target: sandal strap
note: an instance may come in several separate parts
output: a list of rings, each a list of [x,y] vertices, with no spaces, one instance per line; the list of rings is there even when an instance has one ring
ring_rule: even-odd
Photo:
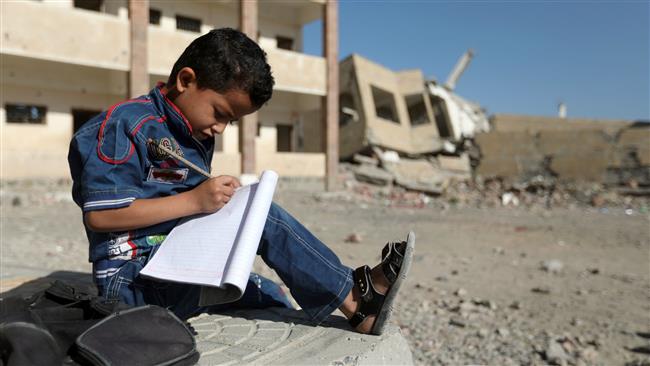
[[[377,292],[371,280],[371,270],[369,266],[365,265],[356,269],[353,274],[354,280],[354,284],[359,290],[361,296],[360,300],[360,304],[354,315],[350,318],[349,323],[354,329],[368,316],[378,314],[384,302],[385,296]]]
[[[381,267],[383,271],[385,276],[388,280],[390,284],[393,284],[396,280],[402,264],[404,258],[404,254],[403,252],[407,242],[398,242],[400,243],[389,242],[382,250],[382,260]]]

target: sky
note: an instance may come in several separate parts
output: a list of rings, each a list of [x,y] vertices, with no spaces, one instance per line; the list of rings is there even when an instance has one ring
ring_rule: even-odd
[[[444,83],[460,56],[468,49],[474,49],[475,57],[457,83],[456,90],[458,94],[483,106],[489,114],[503,113],[556,116],[558,103],[562,101],[567,105],[567,117],[609,119],[650,120],[650,1],[364,1],[339,0],[339,53],[341,60],[354,52],[393,70],[420,68],[425,76]],[[305,53],[322,55],[321,21],[306,25],[304,32]]]

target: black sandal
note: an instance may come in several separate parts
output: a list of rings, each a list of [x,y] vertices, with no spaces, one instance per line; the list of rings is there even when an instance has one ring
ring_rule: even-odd
[[[389,243],[382,249],[382,257],[381,268],[390,285],[385,296],[377,292],[371,280],[371,270],[369,266],[365,265],[358,268],[354,271],[354,284],[358,289],[361,296],[360,300],[360,304],[354,315],[350,318],[349,323],[354,329],[365,320],[369,315],[376,315],[374,323],[370,332],[372,334],[378,335],[382,334],[393,310],[392,305],[395,299],[400,286],[407,274],[411,265],[415,239],[415,234],[411,232],[407,235],[407,240],[399,243]]]

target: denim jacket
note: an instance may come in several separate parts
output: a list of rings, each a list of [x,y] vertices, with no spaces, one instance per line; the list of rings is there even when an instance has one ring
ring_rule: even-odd
[[[191,126],[181,112],[162,92],[160,83],[149,94],[114,105],[104,112],[88,121],[75,133],[70,144],[68,158],[73,184],[72,193],[74,201],[84,213],[95,210],[115,209],[129,206],[134,200],[169,196],[189,190],[201,183],[205,177],[163,153],[152,144],[162,144],[206,171],[210,171],[214,142],[210,139],[201,142],[191,136]],[[152,249],[158,246],[179,220],[172,220],[132,231],[103,233],[91,231],[84,222],[90,246],[89,259],[93,264],[93,276],[100,292],[108,297],[119,296],[111,293],[111,288],[119,289],[119,284],[111,280],[126,262],[144,263]]]

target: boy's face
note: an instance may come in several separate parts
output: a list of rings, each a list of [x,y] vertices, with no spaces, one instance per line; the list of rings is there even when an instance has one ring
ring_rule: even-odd
[[[198,88],[195,75],[191,68],[185,68],[179,71],[175,87],[178,94],[172,100],[187,119],[192,128],[192,135],[199,140],[211,138],[216,134],[221,134],[229,123],[258,110],[252,103],[248,94],[240,89],[233,89],[220,93],[208,88],[202,89]]]

